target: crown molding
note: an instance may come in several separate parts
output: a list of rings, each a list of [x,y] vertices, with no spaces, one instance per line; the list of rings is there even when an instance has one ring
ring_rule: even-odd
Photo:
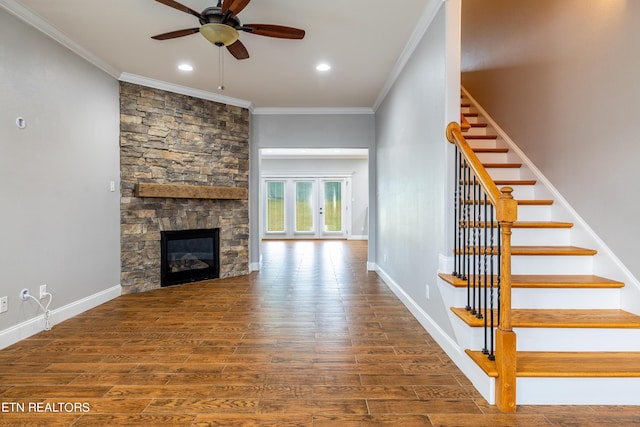
[[[428,29],[440,8],[447,0],[429,0],[429,1],[422,15],[403,50],[395,64],[380,93],[372,108],[373,112],[377,111],[396,81]]]
[[[251,111],[253,110],[252,102],[248,101],[221,95],[215,93],[174,84],[146,77],[124,72],[119,77],[120,81],[131,83],[175,93],[202,99],[245,108]]]
[[[83,47],[71,39],[59,30],[14,0],[0,0],[0,6],[29,25],[33,27],[78,55],[103,71],[117,79],[121,72],[87,50]]]
[[[289,108],[267,107],[257,107],[253,109],[253,115],[369,115],[374,114],[374,110],[370,108],[366,107],[342,108]]]

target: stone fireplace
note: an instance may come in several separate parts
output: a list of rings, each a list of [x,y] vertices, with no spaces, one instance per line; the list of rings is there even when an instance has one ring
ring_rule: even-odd
[[[162,270],[161,259],[162,233],[183,230],[219,229],[219,278],[249,274],[249,218],[248,205],[249,159],[249,113],[247,109],[223,104],[128,83],[120,82],[121,120],[120,154],[121,164],[121,282],[124,294],[161,288]]]

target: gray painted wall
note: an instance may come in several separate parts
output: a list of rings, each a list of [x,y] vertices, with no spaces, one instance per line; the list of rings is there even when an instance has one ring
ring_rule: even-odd
[[[463,40],[462,75],[463,84],[630,270],[636,278],[640,277],[640,261],[635,246],[640,235],[640,202],[635,185],[640,153],[636,126],[640,88],[640,57],[637,45],[640,38],[640,0],[463,0],[462,36]]]
[[[61,307],[119,284],[120,268],[119,249],[119,90],[117,81],[7,12],[0,8],[0,180],[3,184],[0,188],[2,236],[0,240],[0,296],[9,296],[9,312],[0,315],[0,332],[42,314],[34,302],[21,302],[18,297],[20,290],[26,286],[36,296],[41,284],[46,284],[53,295],[52,310]],[[22,131],[14,124],[19,115],[26,119],[27,127]],[[110,181],[115,181],[116,191],[110,193]]]
[[[368,233],[368,215],[369,197],[368,190],[369,186],[368,165],[368,159],[315,159],[311,160],[305,159],[265,159],[263,158],[261,162],[262,166],[262,174],[277,173],[286,173],[306,171],[311,171],[320,173],[343,172],[353,173],[351,184],[351,234],[355,236],[366,236]]]
[[[259,150],[265,148],[369,148],[369,222],[374,225],[375,217],[375,182],[372,178],[376,176],[375,141],[375,118],[373,114],[349,114],[345,115],[329,114],[304,114],[258,115],[253,114],[251,121],[251,138],[250,209],[250,262],[254,265],[260,261],[259,206],[260,172],[262,168],[259,162]],[[369,229],[369,262],[375,262],[375,232]]]
[[[376,233],[377,237],[377,265],[401,288],[447,333],[453,336],[447,310],[436,286],[440,255],[447,254],[447,194],[445,190],[448,184],[446,163],[451,148],[444,135],[447,101],[447,76],[446,7],[441,7],[397,81],[376,113],[377,205]],[[430,286],[430,299],[426,298],[426,285]]]

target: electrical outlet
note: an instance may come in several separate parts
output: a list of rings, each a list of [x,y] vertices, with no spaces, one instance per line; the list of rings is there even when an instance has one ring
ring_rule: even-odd
[[[430,287],[427,283],[426,288],[426,299],[429,300],[430,298]]]
[[[8,311],[8,296],[3,296],[5,297],[0,298],[0,313],[3,313]]]
[[[47,291],[47,286],[48,285],[44,284],[40,286],[39,291],[39,298],[42,299],[46,297]]]

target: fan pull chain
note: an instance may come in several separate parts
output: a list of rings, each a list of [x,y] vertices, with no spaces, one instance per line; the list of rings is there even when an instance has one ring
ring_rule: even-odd
[[[224,77],[224,73],[223,75],[224,69],[223,65],[224,57],[224,53],[222,47],[219,47],[219,81],[218,90],[224,90],[224,84],[223,86]]]

